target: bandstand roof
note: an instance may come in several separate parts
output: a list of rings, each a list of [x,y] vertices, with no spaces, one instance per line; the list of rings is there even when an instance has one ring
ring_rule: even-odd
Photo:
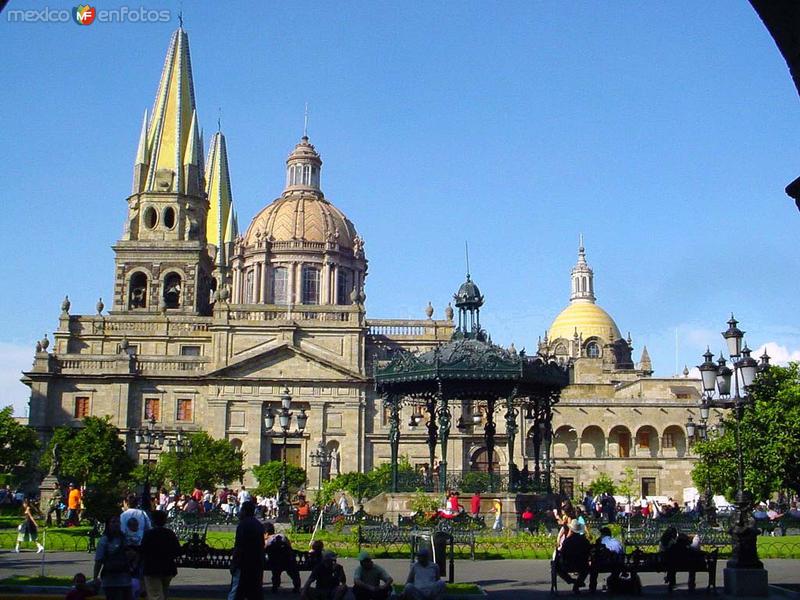
[[[483,340],[470,338],[452,340],[424,353],[399,352],[389,363],[375,370],[376,389],[383,394],[422,395],[436,392],[440,383],[449,397],[470,398],[506,397],[513,393],[517,397],[536,396],[559,391],[569,384],[569,366],[537,355],[529,357],[522,351],[517,353]]]

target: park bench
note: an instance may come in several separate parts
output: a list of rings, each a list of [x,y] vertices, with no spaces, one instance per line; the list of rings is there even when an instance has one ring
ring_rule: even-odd
[[[647,547],[658,547],[662,536],[668,527],[673,526],[680,532],[690,535],[700,535],[701,546],[709,546],[717,548],[731,546],[731,537],[726,529],[716,528],[695,524],[684,523],[680,525],[648,526],[640,529],[622,530],[622,543],[627,548],[641,549]]]
[[[211,548],[204,541],[196,540],[190,540],[182,545],[182,552],[176,559],[176,567],[184,568],[230,569],[233,552],[233,548],[223,549]],[[296,564],[299,571],[310,571],[309,552],[293,549]],[[272,570],[270,562],[265,552],[265,570]]]
[[[467,513],[463,512],[451,517],[446,517],[436,513],[430,516],[414,515],[406,516],[398,515],[398,521],[397,526],[403,528],[415,528],[424,527],[429,523],[433,522],[434,524],[443,523],[451,523],[454,529],[463,530],[481,530],[486,528],[485,516],[473,516]]]
[[[437,532],[445,533],[453,537],[453,545],[465,547],[469,549],[471,559],[475,560],[475,534],[473,530],[463,529],[446,520],[441,520],[432,527],[427,528],[415,526],[411,528],[395,526],[388,522],[383,522],[379,525],[358,526],[358,549],[361,550],[362,545],[382,547],[387,553],[391,548],[399,552],[412,543],[412,539],[416,536],[431,535]]]
[[[188,542],[205,543],[207,535],[208,525],[204,523],[194,522],[196,523],[188,523],[180,520],[176,520],[168,523],[167,527],[173,531],[180,542]]]
[[[780,536],[785,536],[790,529],[793,530],[800,531],[800,519],[786,515],[784,515],[775,519],[754,519],[754,525],[761,530],[763,534],[775,535],[776,531],[780,532]]]
[[[601,574],[606,574],[627,572],[632,574],[649,573],[665,573],[669,570],[662,554],[658,552],[645,552],[637,548],[632,553],[624,555],[623,559],[618,562],[596,561],[595,547],[590,559],[589,577],[596,579]],[[719,549],[715,548],[712,552],[700,551],[702,562],[697,561],[673,564],[671,566],[676,572],[702,572],[708,575],[707,590],[716,592],[716,571]],[[556,594],[558,590],[558,575],[556,570],[558,555],[551,562],[551,593]]]

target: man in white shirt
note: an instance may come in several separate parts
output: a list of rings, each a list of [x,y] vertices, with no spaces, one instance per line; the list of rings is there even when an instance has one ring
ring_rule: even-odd
[[[138,508],[138,498],[132,494],[127,497],[125,502],[126,510],[120,515],[120,527],[128,545],[135,546],[140,546],[145,532],[151,528],[151,524],[150,519],[146,512]]]
[[[243,484],[238,494],[238,502],[240,506],[245,502],[251,500],[251,494]]]

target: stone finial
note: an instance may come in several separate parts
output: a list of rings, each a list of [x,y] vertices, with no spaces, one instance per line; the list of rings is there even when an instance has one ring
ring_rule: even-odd
[[[218,296],[221,301],[225,302],[229,299],[230,295],[230,291],[226,285],[223,285],[219,291]]]
[[[517,351],[513,342],[512,342],[508,350],[513,355],[517,355]]]
[[[40,343],[43,351],[46,351],[49,346],[50,342],[47,336],[47,334],[45,334],[43,339],[42,339]]]
[[[123,335],[123,337],[120,342],[120,349],[123,354],[126,354],[130,346],[129,339],[128,341],[127,336]]]
[[[685,365],[684,367],[683,374],[684,378],[688,378],[689,376],[690,370],[689,372],[688,366]]]
[[[450,302],[449,302],[444,312],[445,313],[445,317],[447,321],[453,321],[454,311]]]
[[[430,301],[429,300],[428,304],[425,309],[425,313],[428,319],[431,319],[434,313],[434,309]]]
[[[102,300],[102,297],[100,297],[96,305],[97,314],[101,316],[103,309],[104,311],[105,306]]]
[[[35,349],[36,353],[39,353],[43,351],[41,341],[37,341],[36,343],[36,347]]]
[[[67,294],[65,297],[63,301],[62,300],[61,309],[62,313],[64,313],[68,314],[71,306],[71,303]]]

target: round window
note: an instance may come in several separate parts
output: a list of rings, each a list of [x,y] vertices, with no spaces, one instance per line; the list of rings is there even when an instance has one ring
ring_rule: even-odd
[[[165,227],[169,229],[173,228],[175,224],[175,211],[172,207],[168,207],[164,209],[163,216],[163,222]]]
[[[143,218],[144,224],[146,228],[151,229],[155,228],[157,221],[157,211],[152,207],[150,206],[144,209]]]

